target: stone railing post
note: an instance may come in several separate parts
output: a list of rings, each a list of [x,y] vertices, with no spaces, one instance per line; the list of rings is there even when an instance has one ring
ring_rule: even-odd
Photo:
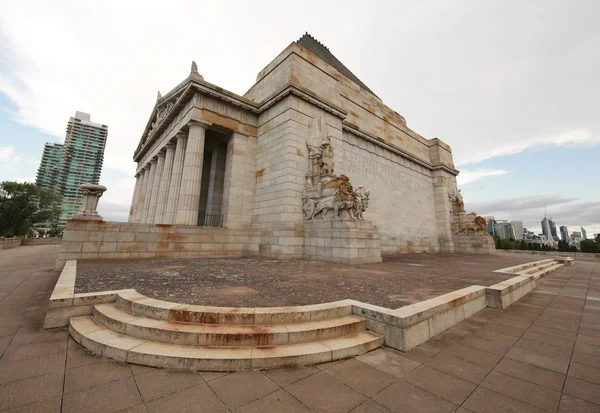
[[[105,186],[92,184],[84,184],[80,186],[84,193],[84,209],[82,213],[74,216],[73,215],[72,219],[92,220],[103,220],[103,218],[98,214],[97,209],[99,199],[107,189]]]

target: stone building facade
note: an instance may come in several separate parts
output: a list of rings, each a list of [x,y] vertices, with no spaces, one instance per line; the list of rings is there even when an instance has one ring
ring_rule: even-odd
[[[494,252],[493,243],[475,225],[475,215],[465,214],[463,207],[458,207],[457,175],[450,147],[439,139],[426,139],[408,127],[404,117],[388,107],[323,45],[307,34],[291,44],[259,73],[255,83],[242,97],[206,81],[193,63],[188,77],[163,97],[159,94],[134,156],[137,165],[135,186],[127,231],[153,226],[174,236],[148,241],[168,244],[182,234],[206,233],[206,227],[211,226],[212,241],[238,246],[232,250],[222,246],[215,253],[257,254],[277,258],[311,258],[340,262],[375,262],[381,260],[381,254],[408,252]],[[343,189],[326,190],[335,179],[348,186],[346,201],[339,202]],[[317,217],[307,216],[307,211],[320,202],[320,206],[331,204]],[[182,256],[194,256],[193,252],[185,249]],[[315,165],[320,165],[319,177],[314,175]],[[153,256],[146,248],[139,256]],[[334,212],[325,215],[327,208],[336,208]],[[198,250],[211,251],[208,244]],[[316,136],[322,140],[316,143],[311,140]]]

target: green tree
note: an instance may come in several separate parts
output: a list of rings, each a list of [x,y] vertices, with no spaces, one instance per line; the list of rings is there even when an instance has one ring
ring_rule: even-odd
[[[599,244],[595,241],[590,239],[586,240],[582,240],[580,244],[581,253],[582,252],[595,253],[600,252],[598,248]]]
[[[21,183],[7,181],[0,183],[0,187],[7,195],[0,197],[0,235],[5,237],[26,236],[31,232],[35,225],[56,220],[60,213],[61,196],[52,190],[41,188],[31,183]]]

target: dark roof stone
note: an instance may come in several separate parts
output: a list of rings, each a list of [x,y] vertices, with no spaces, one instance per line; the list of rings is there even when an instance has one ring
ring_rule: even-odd
[[[318,41],[306,32],[296,43],[308,50],[337,70],[339,72],[372,94],[377,97],[374,92],[370,89],[356,76],[341,62],[331,53],[327,47]]]

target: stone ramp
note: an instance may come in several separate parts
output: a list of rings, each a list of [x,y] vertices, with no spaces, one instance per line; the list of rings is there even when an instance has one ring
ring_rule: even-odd
[[[91,316],[74,317],[70,319],[69,330],[75,341],[97,354],[117,360],[154,367],[212,371],[237,371],[297,366],[328,362],[362,354],[381,346],[384,340],[383,336],[366,330],[366,320],[362,317],[351,315],[351,305],[336,303],[302,307],[242,309],[188,306],[151,299],[131,291],[118,292],[116,302],[95,305]]]

